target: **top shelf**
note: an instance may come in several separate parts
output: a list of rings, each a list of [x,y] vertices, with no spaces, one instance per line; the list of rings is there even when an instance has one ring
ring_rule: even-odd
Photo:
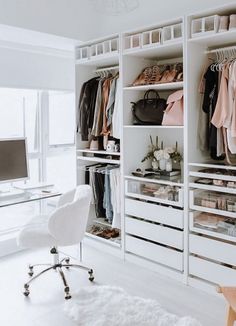
[[[134,91],[132,90],[139,91],[145,91],[151,89],[160,90],[175,90],[182,89],[184,85],[184,83],[182,82],[172,82],[170,83],[156,84],[144,85],[138,86],[134,86],[124,87],[124,90],[127,91]]]
[[[123,53],[126,56],[144,57],[150,59],[169,59],[173,58],[180,57],[183,55],[183,43],[178,41],[179,42],[174,42],[163,44],[153,47],[149,47],[124,50]]]
[[[76,65],[92,66],[96,66],[97,68],[107,66],[115,65],[119,65],[119,55],[118,51],[113,52],[115,53],[111,53],[99,55],[92,57],[84,59],[76,60]]]
[[[234,170],[236,170],[236,166],[226,165],[222,164],[206,163],[189,163],[189,166],[192,167],[210,168],[217,169]]]
[[[208,48],[216,48],[214,47],[223,46],[221,47],[228,45],[235,44],[236,36],[236,30],[231,30],[233,31],[228,31],[220,33],[212,33],[204,35],[189,39],[189,42],[193,43],[197,43],[205,45]]]

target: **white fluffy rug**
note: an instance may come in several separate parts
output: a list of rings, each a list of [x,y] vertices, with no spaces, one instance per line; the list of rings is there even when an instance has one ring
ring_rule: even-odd
[[[117,287],[105,286],[91,286],[80,290],[73,298],[65,303],[65,313],[76,322],[76,325],[83,326],[201,326],[199,322],[189,317],[180,318],[177,316],[169,313],[160,307],[159,303],[153,300],[148,300],[133,296],[128,295],[123,289]]]

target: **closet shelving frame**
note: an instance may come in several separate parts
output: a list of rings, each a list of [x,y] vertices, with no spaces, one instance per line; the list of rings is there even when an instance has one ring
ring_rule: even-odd
[[[236,4],[231,4],[225,6],[196,14],[190,15],[187,19],[187,40],[186,38],[187,48],[186,58],[187,64],[187,81],[188,85],[187,100],[187,105],[189,113],[188,134],[189,141],[188,172],[189,204],[189,247],[188,280],[189,284],[215,293],[215,285],[219,284],[227,285],[231,285],[235,283],[236,271],[235,272],[236,264],[235,254],[236,246],[236,237],[210,228],[204,227],[195,223],[195,219],[203,212],[215,214],[224,218],[227,217],[236,218],[236,212],[200,206],[196,203],[197,196],[203,191],[211,195],[217,195],[230,197],[236,194],[236,190],[225,186],[209,185],[195,183],[197,178],[204,178],[214,180],[236,181],[235,177],[217,173],[204,172],[203,169],[216,169],[220,170],[236,171],[236,166],[230,166],[223,162],[219,164],[216,163],[198,149],[196,121],[198,121],[198,113],[201,108],[201,97],[198,92],[198,88],[202,73],[210,63],[208,57],[214,58],[214,53],[227,47],[236,45],[236,30],[222,32],[191,38],[191,23],[193,19],[214,15],[228,15],[236,13]]]
[[[75,54],[79,52],[81,48],[89,48],[88,54],[88,58],[79,59],[77,55],[75,61],[76,69],[76,96],[77,102],[79,97],[81,88],[84,82],[96,76],[98,72],[107,71],[109,70],[120,71],[120,35],[116,34],[107,37],[90,41],[81,45],[76,49]],[[77,184],[84,183],[85,179],[83,166],[95,163],[101,163],[112,164],[121,166],[122,158],[122,148],[119,153],[111,153],[104,150],[89,150],[87,141],[81,141],[80,134],[77,134],[76,144],[77,176]],[[89,233],[87,231],[85,241],[99,249],[111,253],[120,257],[123,257],[122,250],[123,252],[122,235],[120,243],[115,241],[112,239],[105,239]],[[88,224],[92,225],[96,220],[96,224],[111,227],[111,225],[103,219],[97,219],[95,215],[94,205],[92,205]],[[95,49],[99,44],[100,48],[100,53],[105,46],[115,40],[116,50],[110,51],[105,51],[102,53],[91,55],[91,48]],[[78,101],[76,104],[76,108],[78,108]]]
[[[158,135],[159,146],[163,140],[164,146],[174,146],[177,140],[179,149],[185,158],[184,126],[161,126],[133,125],[130,101],[134,102],[143,97],[145,92],[150,89],[158,91],[160,97],[166,98],[176,90],[185,89],[185,81],[168,83],[137,86],[132,86],[132,83],[142,70],[146,67],[157,64],[172,64],[183,61],[184,47],[184,22],[182,17],[173,20],[136,30],[126,32],[122,34],[123,52],[122,56],[123,96],[123,136],[124,148],[123,165],[124,191],[125,202],[124,207],[125,259],[185,282],[186,276],[184,272],[187,256],[185,252],[184,225],[184,166],[182,172],[182,180],[151,179],[132,176],[132,171],[139,167],[143,169],[150,167],[150,163],[140,163],[147,151],[151,134],[154,141]],[[147,31],[162,29],[166,26],[172,26],[177,24],[182,25],[182,37],[170,42],[163,42],[147,47],[142,47],[125,50],[126,38],[132,35],[141,35]],[[143,184],[148,184],[159,186],[168,186],[177,187],[179,196],[176,202],[139,193],[139,187]],[[175,213],[176,221],[172,218]],[[138,188],[136,193],[134,187]]]
[[[205,191],[216,193],[223,193],[230,196],[236,193],[235,189],[210,185],[201,185],[194,182],[199,177],[222,179],[224,175],[202,175],[199,169],[210,168],[227,169],[231,171],[236,171],[236,166],[229,166],[223,163],[217,165],[199,150],[197,140],[197,124],[199,112],[201,108],[201,97],[198,91],[199,83],[203,72],[206,68],[208,51],[229,46],[236,45],[236,30],[200,36],[191,38],[191,23],[193,19],[219,14],[225,14],[236,13],[236,5],[232,4],[180,18],[116,35],[84,44],[85,47],[95,43],[101,43],[112,38],[119,38],[119,46],[118,53],[111,53],[85,60],[76,60],[76,98],[78,99],[81,87],[83,82],[94,76],[94,70],[118,64],[122,88],[120,95],[123,103],[121,148],[120,155],[112,153],[112,162],[120,161],[122,188],[121,194],[122,207],[121,246],[111,245],[109,241],[89,235],[90,243],[96,247],[147,268],[178,280],[186,284],[215,293],[215,284],[228,285],[235,284],[236,274],[236,237],[197,226],[194,222],[195,217],[206,210],[190,203],[194,200],[194,192]],[[158,91],[160,95],[166,98],[170,93],[183,88],[184,92],[184,126],[143,126],[133,125],[130,102],[134,102],[142,98],[145,92],[150,89]],[[132,171],[139,167],[150,167],[150,163],[141,165],[141,160],[145,156],[149,143],[150,134],[154,140],[158,135],[160,144],[162,140],[165,146],[174,146],[177,139],[179,148],[183,155],[182,176],[180,182],[161,180],[144,179],[132,176]],[[184,82],[139,86],[132,86],[132,82],[145,67],[155,64],[175,63],[179,60],[183,61],[184,77]],[[165,205],[156,198],[141,195],[127,190],[132,182],[141,184],[145,182],[157,185],[170,185],[181,189],[183,201],[179,206],[172,202]],[[159,42],[142,47],[142,33],[146,33],[152,30],[158,30],[165,26],[182,24],[182,37],[165,43]],[[91,158],[91,155],[101,154],[87,150],[85,143],[80,141],[78,134],[77,141],[77,165],[83,164],[90,159],[99,162],[100,158]],[[134,48],[125,49],[126,36],[135,35]],[[83,183],[83,178],[78,168],[78,183]],[[236,213],[228,212],[231,217],[236,218]],[[225,211],[218,212],[220,216],[225,215]]]

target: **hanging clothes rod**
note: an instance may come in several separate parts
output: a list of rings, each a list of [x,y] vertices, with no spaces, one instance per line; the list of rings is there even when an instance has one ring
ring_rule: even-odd
[[[92,169],[93,167],[93,172],[104,174],[110,175],[110,170],[106,171],[106,165],[102,166],[102,163],[99,167],[98,165],[100,164],[96,164],[94,165],[82,166],[78,166],[77,168],[78,170],[87,171],[89,172],[91,167]],[[117,165],[112,166],[108,164],[107,163],[108,167],[109,167],[113,169],[119,169],[120,167],[121,166]],[[119,175],[120,175],[120,171],[119,173],[116,174]],[[100,170],[103,168],[104,168],[104,170]]]
[[[94,71],[96,72],[102,72],[111,70],[115,70],[119,69],[119,65],[115,66],[107,67],[97,69],[97,70]]]
[[[206,51],[206,54],[216,53],[223,52],[227,51],[236,50],[236,46],[228,46],[230,47],[226,47],[214,49]]]

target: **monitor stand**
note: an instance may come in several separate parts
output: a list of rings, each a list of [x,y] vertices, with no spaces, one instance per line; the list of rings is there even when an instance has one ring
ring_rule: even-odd
[[[25,191],[19,189],[11,188],[8,190],[0,191],[0,200],[4,200],[11,199],[16,197],[23,196],[25,193]]]

